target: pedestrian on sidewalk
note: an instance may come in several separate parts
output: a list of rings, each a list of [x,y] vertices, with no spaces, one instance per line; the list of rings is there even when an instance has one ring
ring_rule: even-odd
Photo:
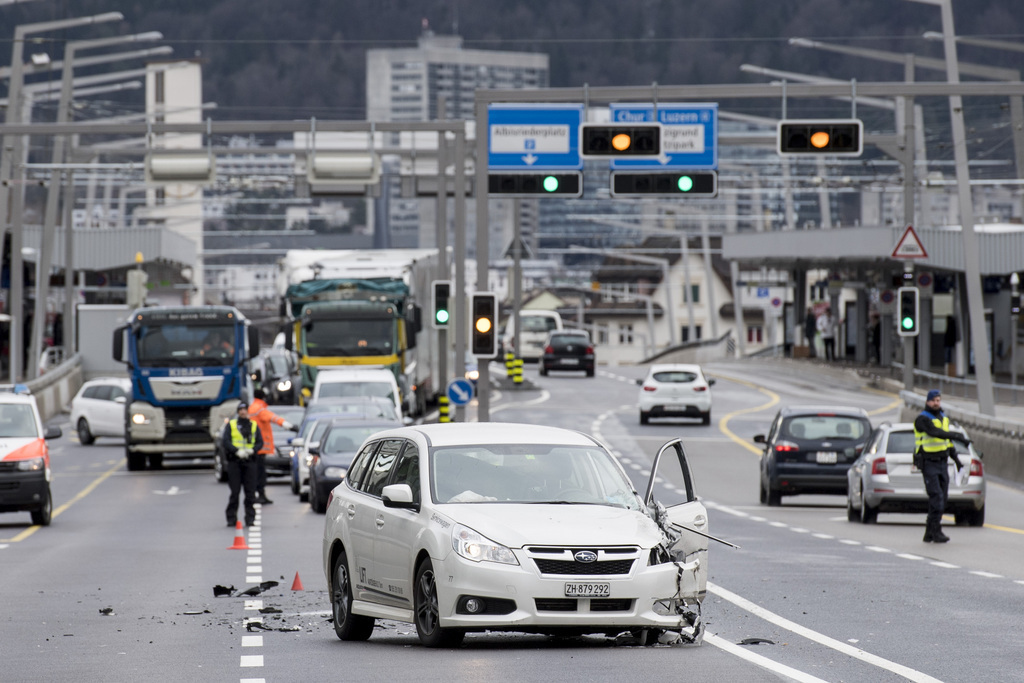
[[[226,459],[230,492],[228,504],[225,512],[228,526],[236,526],[240,491],[244,489],[245,524],[250,527],[255,521],[255,512],[257,473],[256,453],[262,448],[262,440],[256,424],[249,419],[247,403],[243,402],[238,405],[236,417],[229,421],[222,432],[221,443]]]
[[[970,439],[963,434],[949,431],[949,419],[941,410],[941,393],[934,389],[928,392],[924,409],[914,421],[915,444],[914,465],[921,470],[928,498],[928,509],[923,542],[947,543],[950,539],[941,531],[941,518],[945,510],[948,494],[949,478],[947,460],[952,457],[958,471],[965,466],[959,459],[952,441],[957,440],[966,446],[970,446]]]
[[[825,360],[830,361],[835,361],[835,339],[836,325],[830,308],[826,308],[822,314],[817,320],[817,328],[821,335],[823,343]]]
[[[262,446],[256,451],[257,475],[256,489],[257,493],[257,502],[264,504],[270,504],[274,503],[266,495],[266,484],[267,480],[266,465],[266,457],[275,453],[275,449],[272,425],[274,424],[297,433],[298,427],[271,411],[265,399],[265,392],[261,389],[254,389],[254,402],[248,408],[248,417],[257,424],[262,440]]]
[[[816,357],[815,336],[817,333],[817,318],[812,307],[808,307],[804,323],[804,330],[808,348],[809,357],[812,358]]]

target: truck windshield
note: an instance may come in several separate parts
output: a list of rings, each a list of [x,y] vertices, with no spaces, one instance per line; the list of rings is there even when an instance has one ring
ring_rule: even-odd
[[[307,355],[323,357],[338,356],[371,356],[390,355],[396,353],[394,340],[395,336],[395,319],[367,319],[363,318],[344,320],[315,320],[304,324],[304,350]]]
[[[230,325],[164,324],[160,325],[142,325],[137,330],[137,356],[140,365],[152,367],[163,365],[212,365],[227,366],[232,364],[235,356],[234,339],[234,328]]]
[[[38,438],[38,433],[35,418],[31,406],[24,404],[0,404],[0,438]]]

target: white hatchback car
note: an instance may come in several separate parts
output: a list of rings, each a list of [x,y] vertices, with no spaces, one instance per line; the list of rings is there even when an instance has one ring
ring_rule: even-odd
[[[715,379],[705,377],[701,367],[693,364],[656,364],[651,366],[645,379],[636,381],[641,387],[638,398],[640,425],[648,424],[650,418],[671,417],[699,417],[704,425],[710,424],[712,404],[710,388],[715,384]]]
[[[700,612],[707,585],[708,516],[694,491],[684,450],[678,438],[664,445],[656,455],[645,495],[639,494],[623,468],[598,440],[578,432],[529,424],[463,423],[410,426],[373,434],[360,448],[344,480],[330,493],[323,537],[323,563],[331,598],[335,631],[341,640],[369,639],[377,618],[415,623],[421,643],[429,647],[457,646],[467,631],[509,630],[557,634],[599,633],[612,637],[630,631],[646,639],[652,632],[677,631],[690,643],[700,643],[704,632]],[[654,482],[665,480],[673,486],[660,486],[655,500]]]
[[[97,437],[124,437],[126,421],[126,404],[131,392],[131,383],[130,379],[113,377],[96,379],[85,382],[72,401],[70,423],[77,432],[81,445],[91,445]]]

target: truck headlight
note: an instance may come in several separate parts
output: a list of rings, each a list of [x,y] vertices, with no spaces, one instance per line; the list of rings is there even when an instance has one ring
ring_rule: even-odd
[[[453,528],[452,537],[453,549],[461,556],[474,562],[489,561],[517,566],[519,563],[510,549],[494,542],[468,527],[457,523]]]
[[[39,471],[44,469],[45,465],[44,459],[41,457],[36,457],[18,461],[16,467],[18,471]]]
[[[285,392],[290,390],[292,386],[291,380],[283,380],[277,383],[277,390],[281,392]]]
[[[142,413],[134,413],[131,418],[132,423],[138,425],[145,425],[150,423],[150,419],[146,415]]]

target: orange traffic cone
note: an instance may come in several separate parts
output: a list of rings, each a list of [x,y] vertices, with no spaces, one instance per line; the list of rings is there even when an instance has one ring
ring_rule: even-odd
[[[298,573],[297,571],[291,588],[292,591],[303,591],[304,589]]]
[[[235,535],[233,545],[228,547],[227,549],[250,549],[246,542],[244,534],[243,525],[241,521],[237,521]]]

